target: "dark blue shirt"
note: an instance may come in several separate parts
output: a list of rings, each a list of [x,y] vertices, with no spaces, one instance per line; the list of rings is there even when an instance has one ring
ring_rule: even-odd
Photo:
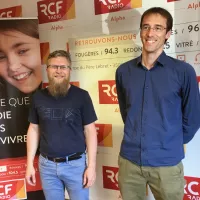
[[[186,63],[168,56],[163,52],[159,57],[153,68],[150,70],[141,65],[141,56],[135,59],[129,61],[121,65],[116,72],[116,84],[120,110],[125,125],[124,128],[124,135],[121,147],[120,154],[123,157],[139,165],[146,166],[173,166],[180,162],[184,157],[184,151],[183,144],[188,143],[193,137],[200,126],[200,98],[198,85],[195,72],[192,66]]]
[[[38,91],[33,95],[32,106],[30,110],[29,118],[29,122],[35,124],[39,124],[40,132],[40,152],[45,155],[52,157],[64,157],[77,152],[84,152],[86,148],[84,132],[84,125],[87,125],[93,122],[97,119],[90,96],[89,96],[88,92],[82,89],[72,85],[71,86],[66,96],[62,97],[56,98],[50,95],[47,89],[42,90]]]

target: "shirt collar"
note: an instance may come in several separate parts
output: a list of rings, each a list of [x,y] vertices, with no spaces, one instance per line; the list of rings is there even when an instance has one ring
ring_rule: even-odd
[[[159,64],[159,66],[163,66],[164,68],[165,65],[167,56],[165,52],[163,51],[160,55],[157,60],[157,64]],[[142,54],[138,57],[137,56],[136,64],[137,62],[137,66],[142,66]]]

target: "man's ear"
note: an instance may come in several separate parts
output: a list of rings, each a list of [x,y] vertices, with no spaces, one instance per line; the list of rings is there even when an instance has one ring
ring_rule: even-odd
[[[165,39],[169,40],[168,39],[170,38],[172,31],[170,29],[166,34]]]

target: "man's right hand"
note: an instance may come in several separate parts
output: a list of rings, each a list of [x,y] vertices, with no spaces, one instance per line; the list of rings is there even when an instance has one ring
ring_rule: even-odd
[[[29,185],[34,186],[36,185],[35,170],[33,165],[27,165],[26,174],[26,180]]]

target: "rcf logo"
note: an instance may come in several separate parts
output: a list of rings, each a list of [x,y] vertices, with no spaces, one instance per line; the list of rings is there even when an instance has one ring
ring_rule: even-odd
[[[75,0],[49,0],[47,1],[41,1],[37,2],[38,9],[38,13],[39,23],[41,24],[50,22],[54,22],[59,21],[71,19],[75,18]]]
[[[40,47],[41,59],[42,64],[46,64],[47,58],[50,52],[50,47],[48,42],[44,43],[40,43]]]
[[[99,88],[99,103],[102,104],[118,104],[117,94],[116,91],[116,85],[114,80],[106,80],[104,81],[100,81],[98,82]]]
[[[22,15],[22,6],[14,6],[16,7],[12,7],[3,9],[0,10],[0,18],[4,18],[17,17],[21,17]]]
[[[184,192],[184,200],[199,200],[200,198],[200,178],[190,177],[185,176],[187,177],[185,177],[187,184],[185,185]]]
[[[103,166],[103,187],[107,189],[118,190],[119,190],[118,183],[118,168],[116,167]]]
[[[25,199],[27,198],[26,194],[25,181],[24,179],[15,179],[17,180],[13,180],[0,182],[0,199],[8,200],[13,199],[17,199],[15,200],[21,199]]]
[[[96,128],[98,133],[98,145],[101,146],[107,147],[111,147],[113,146],[112,137],[112,124],[96,124]]]
[[[137,8],[142,7],[142,0],[94,0],[95,4],[95,13],[96,15],[101,14],[107,13],[120,11],[121,10],[125,10],[133,8]]]

